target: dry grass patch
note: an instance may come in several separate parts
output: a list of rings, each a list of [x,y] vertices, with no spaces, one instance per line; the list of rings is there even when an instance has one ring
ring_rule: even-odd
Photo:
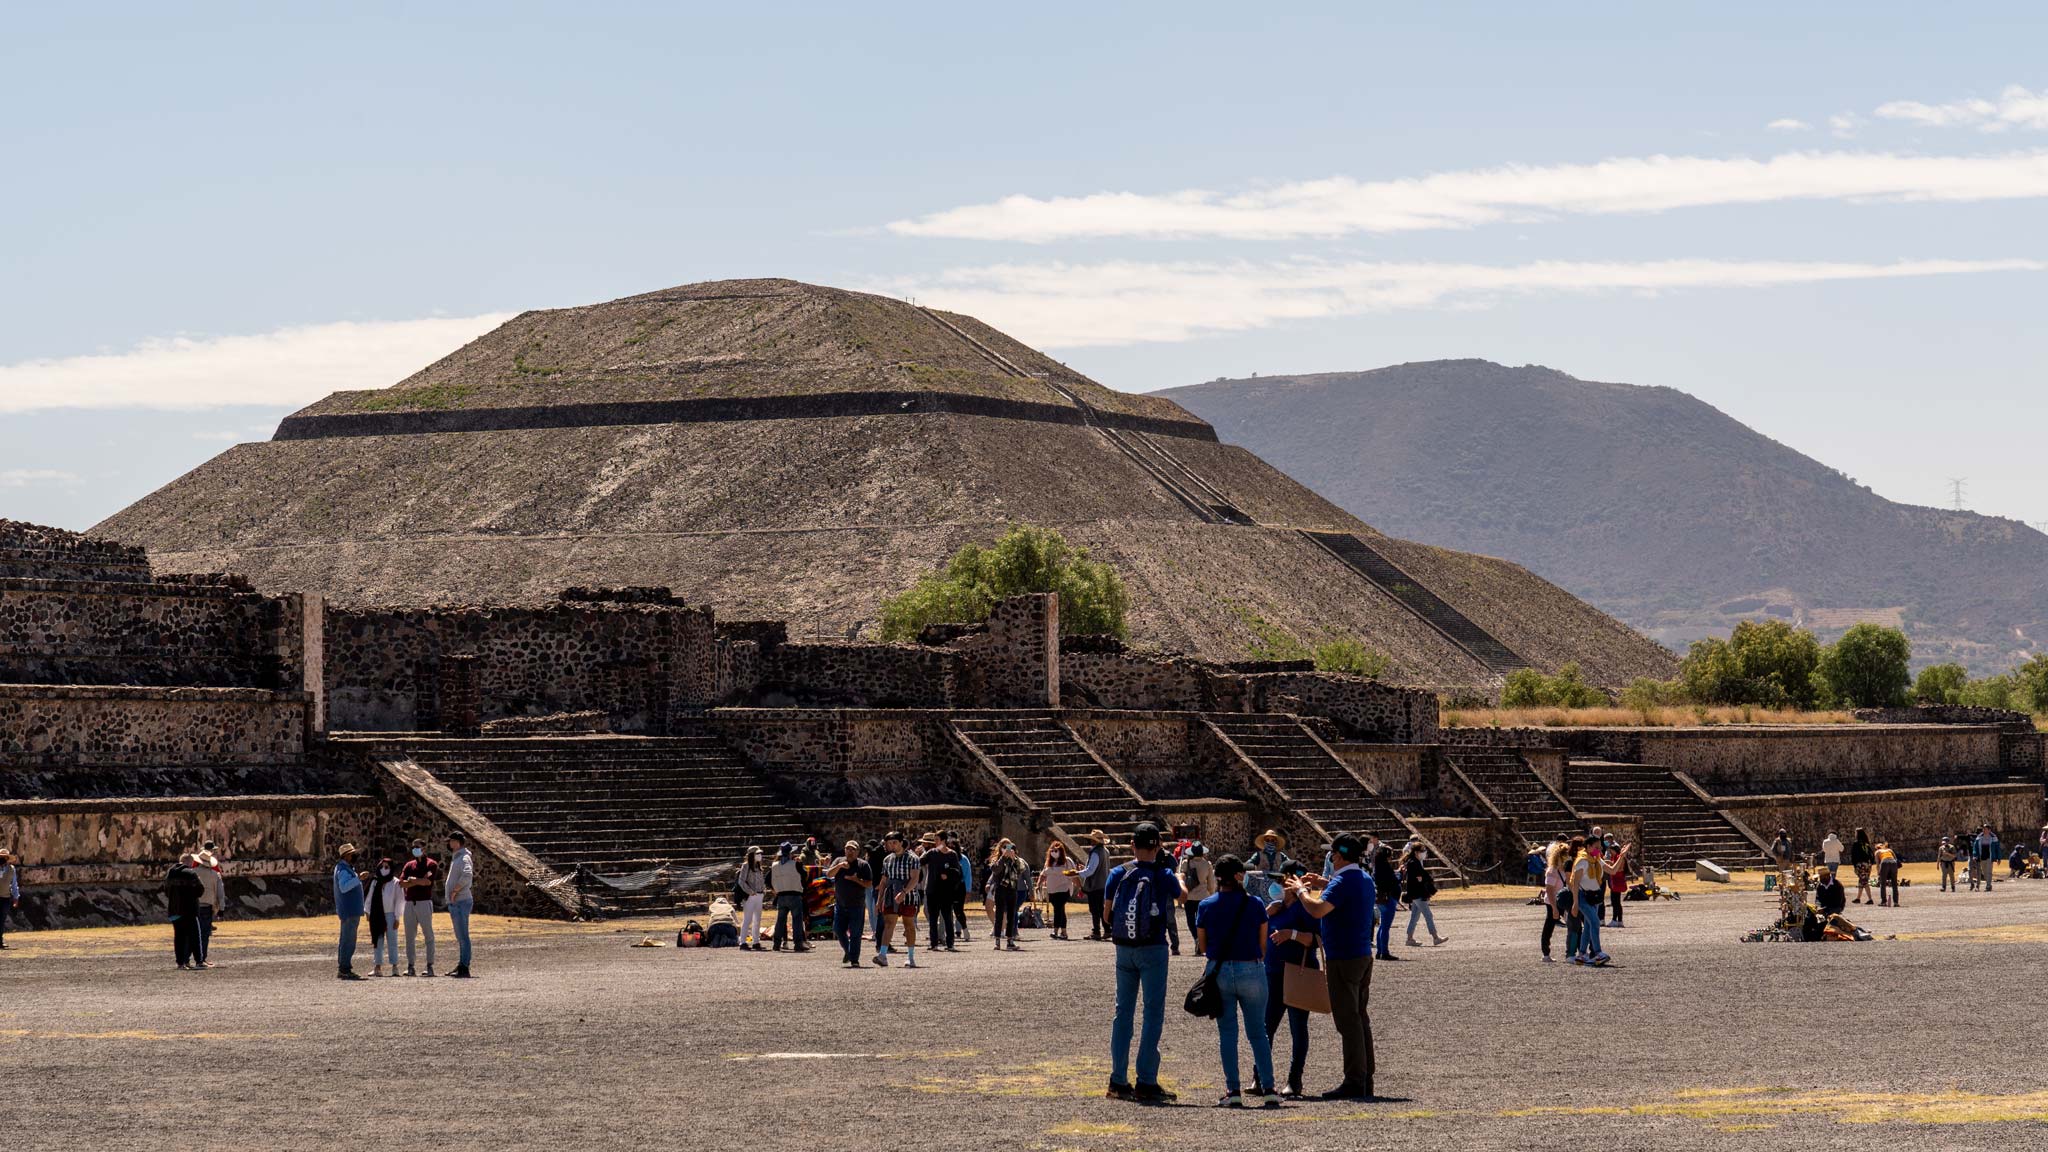
[[[1843,1124],[1893,1124],[1940,1125],[2048,1121],[2048,1090],[2010,1094],[1967,1092],[1957,1089],[1931,1093],[1884,1093],[1756,1087],[1692,1089],[1675,1092],[1666,1098],[1625,1104],[1578,1107],[1540,1107],[1503,1111],[1502,1116],[1621,1116],[1672,1117],[1712,1122],[1719,1130],[1753,1130],[1771,1127],[1757,1118],[1810,1116],[1831,1118]]]
[[[1853,714],[1842,710],[1812,711],[1778,710],[1745,706],[1729,706],[1706,708],[1667,706],[1643,710],[1618,707],[1568,708],[1548,707],[1537,708],[1447,709],[1442,713],[1445,727],[1689,727],[1693,726],[1854,724]]]

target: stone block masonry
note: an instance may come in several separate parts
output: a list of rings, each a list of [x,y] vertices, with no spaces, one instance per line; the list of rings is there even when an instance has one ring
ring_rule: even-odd
[[[713,704],[717,687],[719,658],[712,616],[707,610],[640,600],[580,601],[550,605],[411,609],[329,608],[325,620],[325,688],[329,727],[338,731],[406,731],[443,724],[438,684],[444,656],[474,656],[480,721],[527,715],[598,710],[614,718],[617,731],[661,733],[674,715]]]
[[[245,688],[170,688],[25,685],[0,685],[0,763],[12,770],[36,767],[94,768],[296,764],[302,757],[308,694]]]
[[[1941,836],[1960,834],[1991,822],[2006,845],[2035,842],[2044,823],[2043,789],[2037,784],[2010,784],[1773,795],[1717,796],[1716,803],[1768,839],[1780,827],[1786,828],[1798,852],[1818,852],[1822,839],[1831,830],[1847,844],[1857,826],[1868,829],[1874,840],[1885,839],[1912,861],[1932,860]]]
[[[299,634],[301,597],[262,597],[230,583],[184,582],[119,582],[0,578],[0,682],[301,688],[302,649]]]

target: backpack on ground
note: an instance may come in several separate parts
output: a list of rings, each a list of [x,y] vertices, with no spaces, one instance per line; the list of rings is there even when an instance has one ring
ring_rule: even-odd
[[[1045,925],[1043,916],[1035,904],[1025,906],[1018,913],[1018,926],[1022,929],[1043,929]]]

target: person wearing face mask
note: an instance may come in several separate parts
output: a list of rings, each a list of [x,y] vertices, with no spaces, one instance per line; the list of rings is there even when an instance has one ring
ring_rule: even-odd
[[[400,869],[398,879],[404,891],[403,921],[406,938],[407,976],[416,976],[416,934],[423,929],[425,937],[426,963],[425,976],[434,977],[435,943],[433,924],[434,890],[439,880],[441,869],[438,861],[427,854],[425,840],[412,840],[411,857]]]
[[[402,886],[398,883],[392,859],[386,857],[380,859],[370,881],[367,902],[373,954],[373,977],[397,976],[398,926],[402,918],[404,903]],[[384,969],[388,958],[389,972]]]

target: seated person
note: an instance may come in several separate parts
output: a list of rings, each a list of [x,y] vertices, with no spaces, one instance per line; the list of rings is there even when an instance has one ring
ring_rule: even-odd
[[[1824,868],[1819,871],[1819,880],[1814,889],[1814,894],[1820,914],[1824,917],[1837,917],[1843,913],[1847,902],[1847,891],[1832,869]]]

